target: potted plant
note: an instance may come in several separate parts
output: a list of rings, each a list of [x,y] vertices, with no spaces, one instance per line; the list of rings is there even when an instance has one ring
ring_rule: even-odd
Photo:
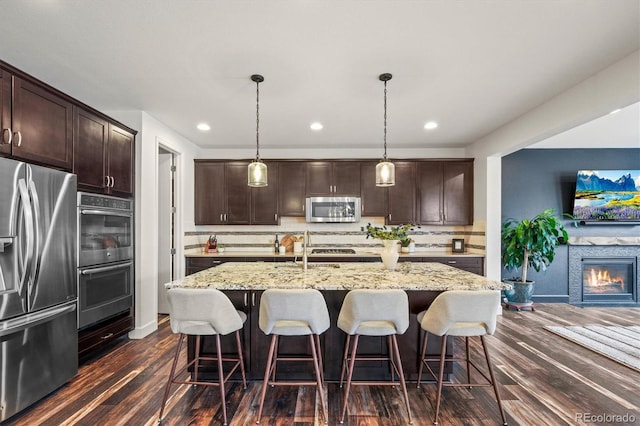
[[[390,270],[394,269],[398,259],[398,244],[405,240],[408,246],[411,241],[408,236],[408,231],[413,230],[414,225],[410,224],[400,225],[393,227],[388,227],[384,225],[381,227],[372,226],[369,222],[366,227],[361,227],[362,231],[366,232],[366,238],[372,238],[382,240],[384,247],[381,257],[385,267]]]
[[[527,272],[529,267],[533,267],[536,271],[545,270],[551,264],[554,259],[556,248],[559,244],[564,243],[568,240],[568,235],[563,226],[554,214],[554,209],[548,209],[530,219],[523,219],[519,221],[510,218],[503,223],[501,235],[502,241],[502,265],[509,270],[522,269],[521,276],[517,278],[503,280],[512,285],[512,289],[504,291],[507,300],[517,306],[532,306],[532,299],[534,281],[527,280]]]

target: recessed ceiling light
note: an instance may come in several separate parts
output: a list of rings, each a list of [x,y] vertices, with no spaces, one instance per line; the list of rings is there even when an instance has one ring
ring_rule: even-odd
[[[610,112],[609,114],[614,114],[619,112],[622,110],[619,108],[617,109],[616,109]]]
[[[318,122],[314,122],[310,124],[310,129],[317,131],[318,131],[324,128],[323,127],[322,123]]]
[[[438,123],[434,121],[429,121],[424,125],[424,129],[429,130],[434,129],[438,127]]]
[[[197,125],[197,129],[201,131],[208,131],[212,128],[206,123],[200,123],[198,124]]]

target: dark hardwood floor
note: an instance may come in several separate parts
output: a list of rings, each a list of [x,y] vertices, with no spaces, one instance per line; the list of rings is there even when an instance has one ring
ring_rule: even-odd
[[[488,339],[509,425],[546,425],[613,424],[593,417],[591,422],[580,420],[579,415],[633,416],[634,421],[626,424],[640,424],[640,373],[546,331],[542,327],[546,325],[583,325],[587,324],[640,325],[640,308],[580,308],[564,304],[540,304],[534,312],[505,311],[500,318],[496,334]],[[82,365],[78,375],[69,383],[7,423],[13,425],[155,425],[177,338],[171,333],[167,316],[162,316],[158,331],[142,340],[126,340],[102,355]],[[354,389],[346,425],[406,425],[408,421],[400,391],[391,387],[360,387]],[[501,423],[491,388],[450,388],[443,390],[440,425],[494,425]],[[218,389],[174,385],[167,407],[164,425],[218,425],[222,423]],[[268,391],[262,425],[321,425],[314,387],[277,387]],[[232,383],[228,395],[228,410],[231,425],[254,425],[260,383],[252,383],[246,391],[237,383]],[[435,385],[423,384],[419,390],[412,382],[409,391],[415,425],[432,425]],[[343,396],[337,384],[328,383],[329,424],[337,424]],[[474,357],[480,360],[479,344],[473,343]],[[456,375],[465,373],[462,368],[456,368]]]

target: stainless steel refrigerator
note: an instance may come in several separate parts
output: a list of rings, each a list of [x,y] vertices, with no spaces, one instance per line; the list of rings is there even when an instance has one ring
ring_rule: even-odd
[[[78,369],[77,340],[77,299],[76,268],[77,260],[76,175],[16,161],[0,157],[0,422],[12,416],[64,384],[76,374]]]

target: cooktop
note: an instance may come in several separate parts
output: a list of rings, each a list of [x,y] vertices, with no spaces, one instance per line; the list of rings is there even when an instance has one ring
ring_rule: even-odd
[[[315,248],[313,249],[312,250],[312,254],[354,254],[356,253],[354,249],[336,248]]]

